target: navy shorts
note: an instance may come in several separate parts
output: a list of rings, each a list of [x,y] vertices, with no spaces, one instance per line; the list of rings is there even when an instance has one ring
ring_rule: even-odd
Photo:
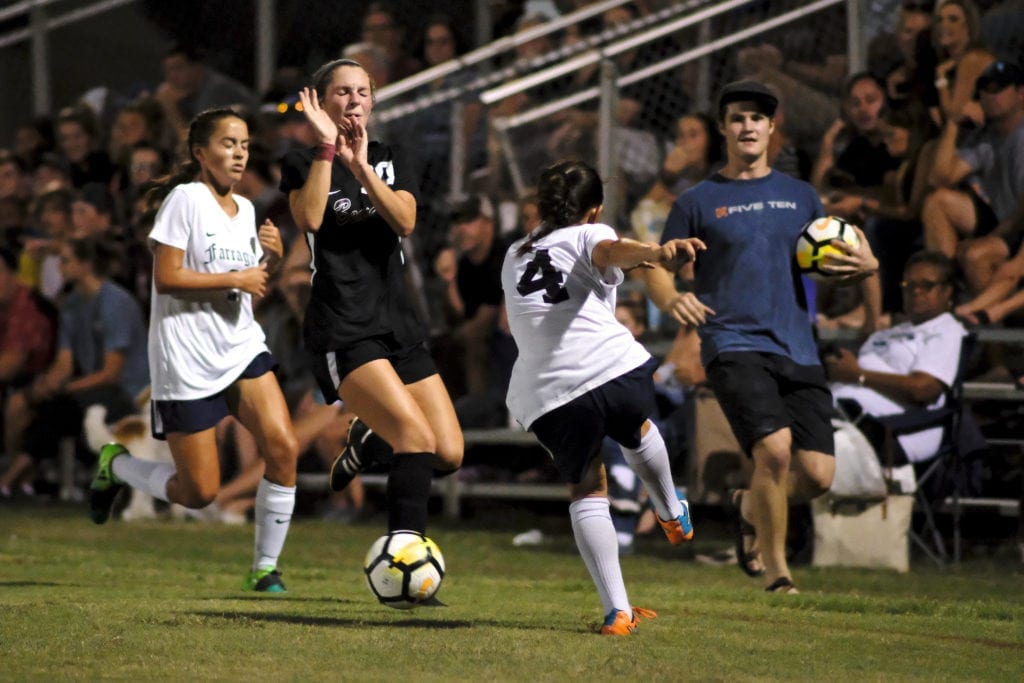
[[[151,400],[152,425],[151,430],[154,438],[166,441],[166,435],[173,432],[196,433],[213,427],[231,412],[225,390],[205,398],[190,400]],[[275,370],[278,364],[273,355],[268,352],[261,352],[236,379],[253,379]]]
[[[636,449],[640,443],[640,430],[645,421],[657,412],[653,374],[658,364],[654,358],[642,365],[542,415],[530,425],[530,429],[549,453],[560,476],[566,482],[579,483],[593,458],[599,455],[603,440],[607,436],[627,448]]]
[[[834,455],[833,429],[831,425],[832,401],[823,367],[799,365],[782,355],[754,352],[726,352],[718,355],[706,368],[707,379],[738,441],[749,456],[756,441],[784,428],[790,428],[795,448]]]
[[[389,361],[403,384],[412,384],[438,373],[437,368],[425,344],[421,342],[406,346],[401,345],[393,335],[385,335],[361,340],[345,348],[325,353],[313,353],[313,373],[327,405],[339,400],[338,388],[346,376],[357,368],[370,362],[383,359]]]

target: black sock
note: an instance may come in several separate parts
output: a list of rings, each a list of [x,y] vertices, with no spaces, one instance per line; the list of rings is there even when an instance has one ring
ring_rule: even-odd
[[[414,453],[396,453],[391,468],[387,483],[388,515],[388,531],[407,530],[425,533],[433,466],[434,454],[422,452]]]
[[[394,458],[394,452],[390,445],[381,437],[373,431],[365,440],[362,445],[362,451],[365,455],[364,459],[364,463],[371,463],[374,465],[390,466],[393,462]]]

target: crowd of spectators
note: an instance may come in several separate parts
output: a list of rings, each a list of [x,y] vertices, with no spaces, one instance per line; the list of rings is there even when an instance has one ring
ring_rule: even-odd
[[[146,241],[159,201],[147,191],[178,157],[187,122],[202,109],[230,104],[246,114],[252,136],[248,169],[236,189],[255,203],[257,224],[269,217],[280,229],[289,251],[270,294],[258,306],[304,446],[329,463],[345,439],[341,408],[320,405],[297,336],[309,284],[309,253],[278,187],[278,161],[288,149],[316,144],[296,97],[306,77],[296,68],[280,68],[269,91],[260,94],[210,67],[201,48],[181,44],[166,52],[156,84],[129,102],[107,97],[100,111],[84,101],[17,127],[10,150],[0,150],[0,382],[6,471],[0,471],[0,497],[32,491],[35,465],[54,452],[47,439],[68,432],[86,404],[104,401],[115,418],[145,384],[145,322],[150,300],[151,257]],[[869,17],[876,27],[867,70],[849,77],[845,54],[824,55],[815,62],[791,48],[784,33],[770,43],[748,43],[729,54],[717,84],[749,75],[772,85],[781,100],[770,150],[772,167],[814,183],[828,210],[864,227],[882,264],[881,287],[863,288],[859,300],[833,301],[827,288],[818,294],[822,325],[850,325],[869,335],[887,319],[856,310],[901,314],[900,284],[907,256],[925,246],[957,259],[960,288],[955,312],[968,324],[1015,323],[1024,309],[1024,85],[1020,33],[1005,28],[1020,24],[1024,9],[1017,0],[984,4],[984,13],[970,0],[905,0]],[[597,83],[596,70],[585,68],[485,107],[471,88],[460,97],[462,129],[453,131],[452,101],[390,123],[413,151],[421,174],[420,223],[408,246],[410,278],[435,338],[439,366],[468,428],[507,425],[503,398],[514,353],[504,315],[498,273],[506,244],[537,227],[536,198],[511,191],[513,163],[532,177],[545,163],[563,156],[596,157],[597,103],[569,108],[523,127],[513,161],[488,119],[520,112]],[[723,144],[709,102],[698,102],[694,63],[623,88],[614,117],[620,215],[607,218],[626,235],[656,241],[670,204],[681,192],[718,170]],[[460,18],[434,14],[409,27],[382,2],[364,13],[360,40],[337,51],[365,65],[378,88],[459,56],[469,48]],[[519,44],[509,59],[523,65],[602,31],[622,30],[665,4],[651,0],[627,4],[586,23]],[[617,54],[619,73],[629,73],[685,48],[678,36]],[[499,17],[504,31],[523,32],[555,19],[555,3],[528,2],[515,14]],[[466,152],[468,196],[450,196],[452,136],[459,136]],[[408,97],[470,84],[486,69],[437,78]],[[648,323],[644,338],[674,335],[641,302],[632,309]],[[244,473],[252,449],[239,437],[236,449]],[[362,504],[358,490],[351,501],[334,501],[331,509]],[[1019,375],[1011,352],[1000,359]]]

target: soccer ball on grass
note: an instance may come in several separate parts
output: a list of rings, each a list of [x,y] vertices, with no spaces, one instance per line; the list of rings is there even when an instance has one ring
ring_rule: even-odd
[[[821,269],[821,265],[828,262],[829,257],[840,254],[840,250],[831,245],[832,240],[839,239],[855,248],[859,246],[860,241],[852,225],[843,219],[831,215],[811,220],[801,230],[795,246],[795,257],[800,271],[816,280],[825,279],[832,276]]]
[[[399,609],[410,609],[432,598],[440,587],[445,571],[445,563],[439,547],[428,537],[412,531],[398,531],[380,537],[372,544],[365,558],[364,569],[369,589],[382,604]]]

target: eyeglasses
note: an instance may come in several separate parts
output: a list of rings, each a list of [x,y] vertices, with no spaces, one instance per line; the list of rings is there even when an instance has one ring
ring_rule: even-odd
[[[900,286],[903,290],[908,291],[920,290],[925,293],[929,293],[936,287],[945,285],[946,283],[942,281],[922,280],[905,280],[900,283]]]

